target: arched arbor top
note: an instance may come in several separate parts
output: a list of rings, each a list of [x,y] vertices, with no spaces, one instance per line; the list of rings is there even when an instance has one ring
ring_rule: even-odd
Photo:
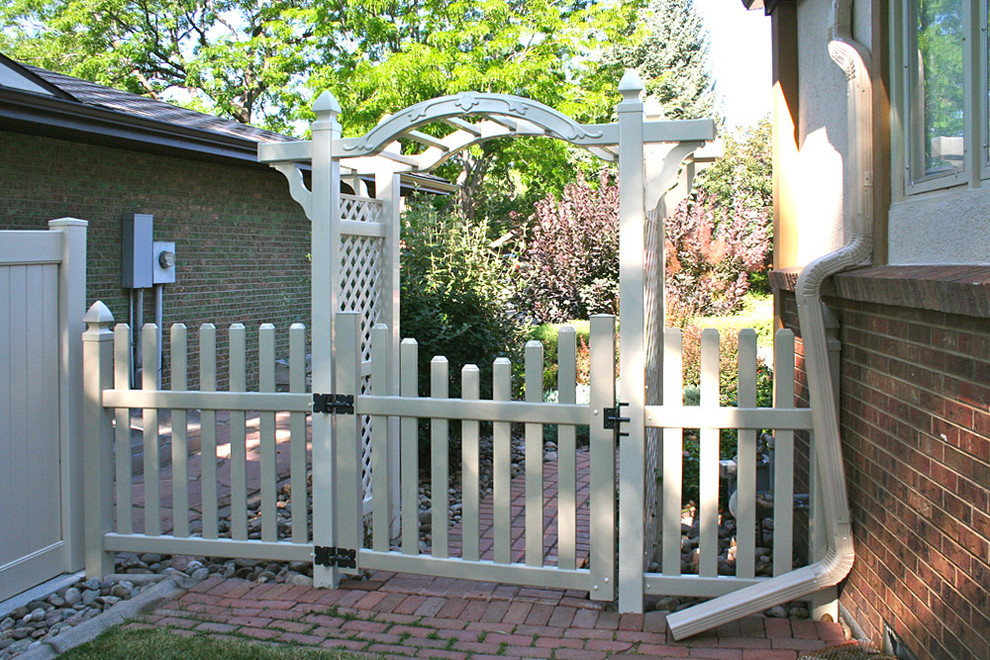
[[[419,102],[383,119],[365,135],[354,138],[337,138],[333,140],[331,154],[343,167],[356,173],[372,173],[386,168],[396,173],[429,172],[460,152],[474,145],[499,138],[528,136],[552,137],[583,147],[606,161],[618,160],[619,123],[583,124],[540,102],[512,95],[474,92],[465,92]],[[643,144],[701,142],[715,139],[715,125],[712,119],[671,121],[647,117],[643,123]],[[269,163],[312,162],[312,141],[292,142],[259,145],[259,161]],[[314,104],[318,124],[322,122],[336,123],[341,110],[337,100],[328,92],[324,92]],[[625,101],[638,101],[643,85],[635,78],[624,78],[619,88]],[[443,125],[451,131],[441,136],[419,130],[428,125]],[[411,142],[422,146],[417,153],[401,153],[400,142]]]

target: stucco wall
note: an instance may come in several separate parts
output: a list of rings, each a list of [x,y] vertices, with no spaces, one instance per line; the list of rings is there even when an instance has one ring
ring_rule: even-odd
[[[800,228],[797,262],[788,266],[799,266],[843,245],[845,235],[843,219],[849,202],[844,187],[845,166],[848,138],[846,107],[846,82],[844,74],[832,61],[827,50],[828,34],[831,23],[831,3],[827,0],[806,1],[797,4],[798,58],[800,87],[798,102],[798,154],[787,176],[793,177]]]
[[[218,332],[218,352],[226,353],[226,330],[232,322],[244,323],[248,331],[249,365],[256,364],[257,327],[266,321],[275,324],[280,336],[278,358],[287,355],[285,331],[292,322],[309,323],[309,222],[290,196],[281,174],[268,170],[213,164],[7,132],[0,133],[4,156],[0,161],[0,229],[46,229],[48,219],[70,216],[88,220],[87,305],[98,299],[106,303],[118,322],[128,322],[128,292],[121,287],[121,220],[126,214],[153,213],[155,239],[176,242],[177,282],[164,288],[164,326],[181,321],[189,327],[190,385],[198,383],[198,343],[195,334],[202,323],[214,323]],[[148,300],[145,322],[153,322],[153,304]],[[221,387],[226,379],[226,360],[220,359]],[[149,289],[145,298],[154,299]]]
[[[956,189],[912,196],[891,206],[889,218],[889,258],[891,264],[975,264],[990,265],[990,189]]]

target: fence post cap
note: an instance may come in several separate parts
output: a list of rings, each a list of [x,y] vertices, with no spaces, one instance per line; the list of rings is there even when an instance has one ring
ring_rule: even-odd
[[[317,114],[318,118],[323,119],[322,115],[327,114],[331,117],[335,117],[341,114],[342,109],[337,99],[329,90],[325,90],[318,96],[313,105],[313,111]]]
[[[110,310],[103,302],[98,300],[92,305],[83,317],[83,322],[90,326],[99,325],[108,328],[114,322],[114,318]]]
[[[644,92],[645,88],[641,78],[635,70],[630,68],[626,70],[619,83],[618,90],[625,101],[637,101],[641,99],[641,94]]]
[[[66,217],[57,219],[50,220],[48,224],[50,228],[67,227],[88,227],[88,221],[76,218]]]

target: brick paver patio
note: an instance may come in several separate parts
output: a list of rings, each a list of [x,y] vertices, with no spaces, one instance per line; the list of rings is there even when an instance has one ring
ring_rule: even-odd
[[[461,659],[514,658],[598,659],[627,657],[795,660],[801,653],[845,642],[839,624],[753,616],[682,642],[675,642],[666,631],[665,614],[654,612],[643,615],[620,614],[587,599],[584,592],[527,588],[446,578],[436,578],[379,572],[366,579],[345,580],[339,589],[322,589],[284,584],[256,584],[238,579],[212,577],[178,599],[155,610],[129,627],[164,626],[186,635],[203,634],[327,649],[341,648],[371,656]]]
[[[590,659],[624,657],[796,660],[801,653],[844,642],[839,624],[753,616],[683,642],[674,642],[667,632],[665,614],[621,615],[601,603],[589,600],[587,592],[529,588],[466,580],[377,572],[368,579],[346,579],[337,590],[285,584],[256,584],[242,579],[211,577],[181,597],[126,625],[167,627],[186,635],[201,634],[328,649],[340,648],[375,657],[407,657],[455,659],[516,658]],[[551,564],[556,560],[556,460],[545,463],[545,556]],[[576,455],[578,478],[578,562],[587,558],[588,499],[588,454],[581,450]],[[512,480],[512,561],[523,561],[524,474]],[[191,518],[194,528],[200,517],[199,451],[196,445],[189,459]],[[491,559],[493,537],[491,493],[481,501],[481,549],[483,558]],[[222,451],[217,459],[222,515],[229,511],[230,462]],[[163,527],[171,528],[171,468],[166,457],[161,474]],[[248,438],[247,483],[249,494],[257,493],[259,477],[258,451]],[[143,477],[137,474],[134,485],[135,520],[140,522],[143,505]],[[460,556],[461,532],[459,523],[450,529],[451,556]],[[279,442],[278,470],[280,480],[287,475],[287,453]],[[229,443],[226,424],[218,424],[218,445]],[[197,427],[189,433],[194,444],[198,445]],[[280,428],[288,422],[279,417]]]

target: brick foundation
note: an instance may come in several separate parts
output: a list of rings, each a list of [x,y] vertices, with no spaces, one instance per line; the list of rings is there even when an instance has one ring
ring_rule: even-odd
[[[258,325],[270,321],[278,329],[277,357],[287,357],[287,327],[296,321],[309,325],[309,223],[299,206],[290,197],[283,175],[263,167],[239,167],[122,150],[16,133],[0,132],[4,153],[0,168],[4,202],[0,207],[0,229],[46,229],[49,219],[70,216],[88,220],[88,305],[98,299],[107,304],[118,322],[128,322],[127,291],[120,286],[121,218],[133,213],[149,213],[155,216],[155,239],[176,242],[177,282],[164,288],[164,326],[179,322],[189,326],[190,387],[198,386],[198,328],[205,321],[217,326],[220,388],[226,387],[227,327],[237,321],[247,326],[249,373],[256,374]],[[153,292],[147,290],[145,322],[154,322]]]
[[[990,344],[990,268],[907,268],[883,267],[838,276],[824,289],[825,301],[841,322],[841,418],[846,471],[857,553],[855,565],[842,586],[840,599],[867,633],[879,642],[885,621],[917,657],[990,657]],[[786,326],[798,330],[792,276],[778,272],[774,277],[779,316]]]

